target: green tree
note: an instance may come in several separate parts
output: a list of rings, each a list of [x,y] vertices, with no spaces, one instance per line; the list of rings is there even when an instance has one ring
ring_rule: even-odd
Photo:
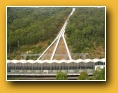
[[[68,79],[67,74],[67,73],[61,71],[59,72],[58,72],[56,76],[56,80],[67,80]]]
[[[86,71],[82,71],[84,72],[81,72],[78,78],[78,80],[88,80],[88,75]]]
[[[98,68],[94,71],[93,75],[93,79],[96,80],[105,80],[105,68],[101,69],[100,67],[96,67]]]

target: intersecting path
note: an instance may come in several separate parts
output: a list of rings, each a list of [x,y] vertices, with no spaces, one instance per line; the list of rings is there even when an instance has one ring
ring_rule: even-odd
[[[52,53],[50,60],[53,60],[55,54],[57,50],[57,48],[59,45],[59,43],[61,39],[62,38],[65,45],[65,47],[70,61],[72,59],[67,45],[64,35],[66,26],[67,26],[70,16],[74,13],[75,9],[76,8],[73,8],[70,14],[67,18],[59,33],[52,43],[47,47],[47,48],[40,56],[37,60],[41,60],[39,59],[44,56],[44,55],[55,42],[56,44]]]

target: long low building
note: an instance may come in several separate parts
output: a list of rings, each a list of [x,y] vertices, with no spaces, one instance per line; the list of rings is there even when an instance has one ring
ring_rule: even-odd
[[[56,75],[58,73],[56,72],[62,71],[68,73],[66,74],[71,74],[75,75],[76,73],[76,75],[81,73],[81,72],[85,70],[89,74],[93,73],[95,69],[99,66],[102,68],[105,67],[105,58],[101,59],[86,59],[70,60],[7,60],[7,75],[16,75],[14,74],[19,75],[21,74],[26,75],[24,74],[29,75],[35,74],[38,75],[54,75],[52,74]]]

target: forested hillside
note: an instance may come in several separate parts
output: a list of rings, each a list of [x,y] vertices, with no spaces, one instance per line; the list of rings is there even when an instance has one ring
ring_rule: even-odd
[[[105,45],[105,8],[101,8],[81,7],[82,8],[78,7],[80,8],[76,8],[76,10],[70,19],[70,20],[67,26],[66,31],[67,37],[67,41],[72,53],[88,53],[90,58],[102,58],[104,57]]]
[[[19,55],[28,53],[33,54],[38,53],[42,53],[46,48],[54,39],[57,35],[64,23],[67,17],[70,13],[72,9],[72,8],[57,7],[47,8],[49,7],[43,8],[45,7],[40,8],[32,7],[31,8],[25,7],[8,7],[7,10],[7,47],[8,59],[20,59]],[[78,7],[70,18],[66,28],[65,34],[68,45],[71,52],[72,53],[87,53],[89,54],[89,58],[102,58],[104,57],[105,47],[105,8],[85,7]]]
[[[56,7],[48,8],[50,7],[44,8],[37,8],[15,7],[8,7],[7,10],[7,49],[8,57],[9,59],[13,59],[16,55],[21,55],[23,52],[24,54],[29,52],[32,53],[39,53],[43,51],[52,41],[56,36],[60,30],[67,16],[68,16],[72,9],[70,8],[62,8]]]

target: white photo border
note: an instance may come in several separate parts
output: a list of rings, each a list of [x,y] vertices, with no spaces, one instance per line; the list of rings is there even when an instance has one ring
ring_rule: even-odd
[[[106,60],[106,6],[6,6],[6,81],[106,81],[106,61],[105,64],[105,80],[8,80],[7,77],[7,8],[10,7],[76,7],[74,8],[79,7],[98,7],[99,8],[104,7],[105,9],[105,62]]]

